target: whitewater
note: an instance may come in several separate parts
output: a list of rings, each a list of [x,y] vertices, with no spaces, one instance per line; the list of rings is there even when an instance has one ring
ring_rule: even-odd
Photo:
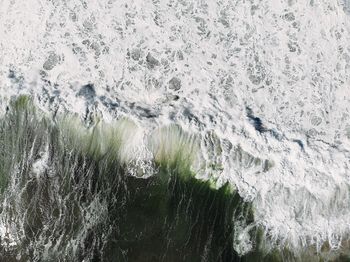
[[[39,143],[41,153],[31,162],[32,172],[38,177],[50,169],[50,143],[57,143],[57,149],[63,143],[71,144],[74,154],[87,154],[96,164],[109,149],[110,131],[94,136],[94,130],[109,130],[120,139],[117,148],[112,150],[117,160],[103,159],[106,169],[114,160],[130,178],[125,178],[125,184],[135,184],[128,179],[151,179],[162,171],[163,162],[171,168],[178,162],[183,168],[176,171],[192,174],[198,183],[207,183],[212,193],[226,187],[230,194],[249,207],[251,211],[243,220],[232,218],[235,232],[232,236],[233,251],[243,257],[258,248],[252,230],[261,230],[261,248],[265,253],[288,250],[283,261],[333,260],[343,255],[349,255],[350,211],[350,103],[349,99],[350,75],[350,3],[346,0],[266,0],[190,0],[105,0],[101,1],[67,0],[0,0],[0,108],[3,120],[11,110],[19,113],[33,110],[50,123],[39,128],[48,140]],[[6,203],[16,203],[15,195],[21,191],[18,180],[13,179],[5,194],[0,221],[0,237],[9,239],[5,249],[19,252],[17,248],[23,236],[29,233],[14,222],[10,226],[6,211]],[[84,212],[86,228],[90,217],[96,216],[94,223],[105,216],[108,209],[107,200],[102,196],[93,198]],[[36,251],[16,259],[54,259],[48,255],[60,240],[41,241],[46,233],[40,233],[36,243],[45,243],[46,249],[35,245]],[[87,231],[80,231],[71,239],[70,259],[79,257],[75,251],[82,236],[86,237]],[[75,139],[67,140],[65,135],[50,135],[56,127],[62,134],[69,133]],[[29,170],[19,172],[17,165],[5,169],[18,174],[27,174]],[[204,255],[197,261],[225,261],[223,257],[219,260]],[[94,150],[81,146],[95,139]],[[25,214],[17,208],[18,221],[25,221]],[[118,260],[142,261],[126,255]],[[59,152],[60,161],[74,161]],[[15,105],[18,98],[30,101],[20,105]],[[177,261],[190,261],[198,258],[190,256]],[[60,222],[57,227],[73,222],[69,219]],[[27,119],[17,125],[25,130]],[[84,259],[94,262],[90,252]],[[176,262],[175,256],[162,259]],[[104,188],[112,191],[105,182],[101,182]],[[43,123],[35,117],[32,123]],[[226,261],[234,261],[234,257],[226,257]],[[28,138],[34,146],[37,142]],[[90,172],[89,168],[78,171]],[[61,201],[66,201],[63,193]]]

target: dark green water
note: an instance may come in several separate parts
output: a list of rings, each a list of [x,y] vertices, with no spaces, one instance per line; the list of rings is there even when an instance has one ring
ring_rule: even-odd
[[[129,167],[118,158],[118,143],[107,143],[107,148],[102,148],[97,136],[82,137],[71,135],[62,128],[59,120],[41,116],[28,97],[20,97],[10,105],[7,114],[0,120],[0,154],[1,222],[9,232],[1,240],[0,261],[190,261],[298,261],[297,257],[288,251],[266,253],[261,251],[262,232],[253,226],[250,235],[253,245],[253,251],[241,257],[235,249],[235,233],[237,224],[254,225],[254,216],[251,204],[243,201],[238,194],[227,185],[214,190],[208,182],[195,179],[189,168],[189,164],[179,158],[174,161],[154,161],[158,172],[149,178],[139,178],[129,175]],[[36,163],[45,158],[45,163],[41,169],[35,169]]]

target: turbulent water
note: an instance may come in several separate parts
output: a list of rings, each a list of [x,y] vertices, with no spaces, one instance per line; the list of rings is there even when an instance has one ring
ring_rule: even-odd
[[[291,261],[346,260],[349,252],[350,214],[349,164],[350,160],[350,108],[348,91],[350,84],[350,6],[349,0],[190,0],[113,0],[105,1],[61,0],[0,0],[0,7],[0,203],[0,257],[2,261]]]
[[[148,178],[132,176],[129,171],[138,166],[129,158],[125,158],[125,138],[131,134],[136,127],[127,120],[121,120],[113,125],[96,125],[90,130],[81,125],[76,118],[66,117],[58,117],[53,120],[41,115],[33,105],[30,98],[23,96],[12,102],[6,115],[1,121],[0,129],[1,153],[0,183],[3,202],[0,218],[1,224],[2,246],[0,258],[6,261],[199,261],[233,261],[241,258],[234,248],[235,235],[241,227],[254,223],[251,204],[245,203],[229,184],[217,189],[213,188],[210,183],[195,179],[190,169],[190,165],[195,148],[194,138],[174,126],[158,130],[149,141],[149,147],[153,152],[154,174]],[[259,239],[259,230],[252,230],[252,237]],[[175,138],[178,145],[168,143]],[[252,253],[248,258],[254,258],[258,254]]]

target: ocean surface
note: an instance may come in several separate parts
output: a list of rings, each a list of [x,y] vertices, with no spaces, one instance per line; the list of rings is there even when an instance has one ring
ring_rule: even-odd
[[[349,261],[350,205],[350,2],[345,0],[148,0],[0,0],[0,261]]]

